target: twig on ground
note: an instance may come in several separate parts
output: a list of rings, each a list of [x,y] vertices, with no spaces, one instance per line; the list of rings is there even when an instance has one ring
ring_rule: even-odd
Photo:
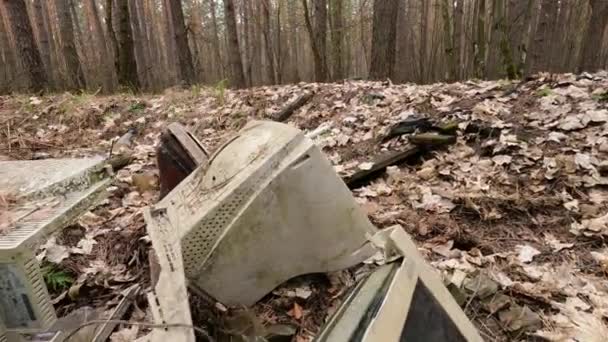
[[[64,341],[68,341],[79,331],[83,328],[88,326],[95,325],[105,324],[109,323],[118,324],[123,324],[135,326],[140,326],[150,328],[158,329],[177,328],[181,328],[192,329],[196,332],[204,336],[208,341],[213,342],[215,341],[209,334],[207,331],[199,327],[187,324],[174,323],[172,324],[160,324],[141,322],[136,322],[124,320],[92,320],[83,323],[79,326],[73,331],[65,337]]]

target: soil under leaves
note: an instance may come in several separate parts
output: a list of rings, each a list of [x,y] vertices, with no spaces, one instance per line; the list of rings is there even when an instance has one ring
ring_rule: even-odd
[[[0,96],[0,159],[24,159],[109,154],[113,142],[131,127],[138,128],[133,149],[135,161],[117,173],[109,198],[42,246],[40,257],[72,277],[70,283],[53,290],[56,308],[62,316],[85,305],[109,311],[123,290],[136,283],[149,288],[148,250],[150,246],[141,209],[157,200],[158,192],[154,150],[161,129],[174,120],[188,125],[211,151],[251,119],[266,119],[304,91],[315,91],[313,99],[290,118],[289,123],[309,132],[325,127],[315,140],[343,177],[367,167],[374,155],[410,147],[408,134],[383,141],[393,124],[416,117],[429,119],[434,125],[457,125],[457,143],[418,155],[405,164],[389,167],[382,176],[352,191],[379,229],[399,223],[416,239],[421,252],[444,277],[445,283],[488,341],[543,339],[558,341],[608,341],[608,280],[608,249],[604,240],[608,233],[608,73],[574,75],[543,75],[524,81],[471,81],[464,83],[424,85],[393,85],[388,82],[345,81],[341,84],[305,84],[263,87],[238,91],[210,88],[170,89],[159,95],[130,95],[100,96],[63,94],[38,97],[22,96]],[[255,333],[280,328],[295,331],[294,341],[309,341],[337,306],[347,289],[366,272],[364,268],[331,274],[299,277],[269,294],[252,311],[224,313],[193,298],[195,321],[215,334],[248,324]],[[128,320],[150,320],[142,292]],[[139,332],[133,330],[117,332],[116,339]]]

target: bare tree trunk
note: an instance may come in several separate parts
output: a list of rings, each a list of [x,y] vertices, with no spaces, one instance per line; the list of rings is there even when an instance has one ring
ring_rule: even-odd
[[[41,1],[34,1],[32,4],[34,25],[36,29],[37,37],[38,44],[40,53],[43,61],[46,67],[46,70],[50,70],[52,67],[51,62],[49,42],[49,33],[45,24],[44,19],[44,10],[43,5]]]
[[[17,66],[17,62],[15,54],[15,50],[10,41],[9,36],[9,32],[12,31],[6,15],[0,15],[0,60],[3,67],[5,76],[2,85],[10,89],[10,85],[14,84],[14,80],[16,77]],[[0,14],[2,14],[2,7],[0,7]]]
[[[238,88],[242,88],[246,86],[239,46],[234,4],[234,0],[224,0],[224,9],[226,25],[226,29],[228,40],[228,58],[231,69],[231,86]]]
[[[536,29],[534,33],[533,43],[530,47],[530,56],[528,70],[532,73],[542,71],[547,71],[548,62],[551,58],[547,54],[550,50],[551,43],[550,41],[552,24],[557,14],[557,9],[558,3],[553,0],[541,0],[540,15]]]
[[[444,0],[441,5],[443,20],[443,35],[444,49],[446,53],[448,68],[448,81],[454,82],[457,78],[458,67],[459,67],[457,60],[458,51],[456,51],[454,44],[455,43],[454,32],[455,25],[454,14],[454,1]]]
[[[95,0],[85,0],[84,4],[87,20],[88,30],[91,34],[98,53],[96,63],[99,71],[98,74],[102,80],[102,89],[105,93],[110,92],[113,88],[113,68],[110,59],[110,54],[108,50],[97,6]]]
[[[272,84],[278,83],[276,77],[275,62],[273,48],[272,43],[271,22],[271,18],[270,14],[271,10],[270,4],[268,0],[263,0],[261,3],[261,7],[263,15],[263,28],[262,32],[263,36],[265,49],[267,64],[267,77],[268,81]]]
[[[307,0],[302,0],[304,11],[306,25],[309,33],[314,58],[315,74],[315,81],[320,82],[324,82],[328,80],[328,73],[326,57],[326,43],[327,9],[326,0],[313,0],[313,5],[314,25],[311,23],[310,16],[308,9]]]
[[[141,20],[137,7],[136,0],[129,0],[129,7],[134,46],[135,56],[137,63],[140,86],[145,89],[149,88],[148,71],[148,67],[145,50],[145,42],[140,24]]]
[[[73,89],[82,89],[86,87],[86,82],[81,62],[77,52],[74,33],[74,25],[70,11],[70,6],[67,0],[55,0],[54,2],[59,24],[59,32],[61,40],[61,45],[64,59],[66,64],[68,76],[70,80],[69,87]]]
[[[331,40],[332,40],[333,69],[333,79],[340,80],[344,78],[343,54],[344,36],[344,32],[343,9],[344,5],[342,0],[332,0],[331,12],[332,22]]]
[[[138,77],[137,64],[135,57],[134,45],[129,8],[129,0],[116,0],[116,17],[118,21],[118,62],[118,80],[120,85],[131,89],[137,92],[140,88],[140,85]]]
[[[395,59],[396,43],[396,23],[399,5],[398,0],[375,0],[374,5],[372,45],[372,55],[369,76],[372,79],[378,79],[389,78],[393,76],[393,72]]]
[[[119,50],[118,42],[114,28],[114,22],[113,24],[114,16],[113,10],[114,6],[114,0],[105,0],[105,9],[106,13],[105,14],[106,28],[110,42],[110,46],[113,53],[114,58],[113,59],[116,72],[118,73],[119,67],[119,53],[118,48]],[[123,1],[121,0],[115,0],[118,1]]]
[[[213,51],[216,59],[219,77],[221,79],[225,79],[225,69],[222,57],[221,56],[221,46],[220,44],[218,28],[216,14],[215,0],[209,0],[209,4],[211,13],[211,21],[212,19],[211,27],[212,41]]]
[[[176,49],[178,69],[178,76],[181,82],[188,85],[193,83],[195,79],[193,63],[192,62],[192,55],[188,43],[188,39],[186,33],[184,17],[181,0],[166,0],[170,9],[170,24],[172,27],[171,31],[173,34],[172,38]]]
[[[24,0],[1,0],[6,14],[6,18],[8,22],[17,47],[17,53],[24,66],[28,83],[29,90],[34,91],[38,91],[44,89],[47,85],[47,79],[42,59],[36,45],[30,20],[27,13],[27,9]]]
[[[591,8],[591,17],[588,23],[587,33],[585,34],[584,39],[583,48],[579,71],[595,71],[602,67],[601,55],[602,49],[601,49],[604,36],[608,23],[608,1],[604,0],[589,0]]]

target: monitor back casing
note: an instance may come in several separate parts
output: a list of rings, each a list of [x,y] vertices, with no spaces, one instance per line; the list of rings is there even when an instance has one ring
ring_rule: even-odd
[[[367,240],[367,235],[375,233],[376,229],[358,206],[349,190],[317,147],[298,130],[285,124],[254,121],[212,155],[207,166],[198,168],[151,210],[164,210],[163,220],[154,223],[159,229],[172,230],[180,236],[185,273],[190,285],[205,292],[226,305],[252,305],[284,281],[301,274],[333,271],[356,265],[374,254],[375,250]]]

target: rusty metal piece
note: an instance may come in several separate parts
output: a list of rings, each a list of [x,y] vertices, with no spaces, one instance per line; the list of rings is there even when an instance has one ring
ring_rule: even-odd
[[[208,163],[208,153],[198,139],[182,125],[178,123],[172,123],[161,133],[160,143],[157,149],[157,162],[159,170],[160,186],[160,197],[162,198],[198,167]]]

